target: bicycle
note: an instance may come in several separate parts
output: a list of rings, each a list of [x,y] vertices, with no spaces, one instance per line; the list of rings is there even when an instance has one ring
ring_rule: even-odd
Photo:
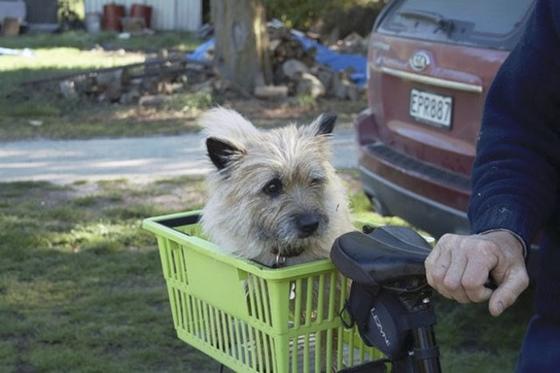
[[[431,300],[432,290],[429,286],[425,276],[424,262],[432,248],[418,233],[407,227],[386,226],[363,232],[351,232],[340,237],[335,241],[331,254],[331,260],[340,272],[353,281],[348,300],[340,316],[347,329],[356,325],[365,344],[380,349],[388,358],[339,371],[341,373],[376,372],[385,372],[385,363],[391,363],[393,372],[404,373],[441,373],[438,347],[433,326],[437,323]]]

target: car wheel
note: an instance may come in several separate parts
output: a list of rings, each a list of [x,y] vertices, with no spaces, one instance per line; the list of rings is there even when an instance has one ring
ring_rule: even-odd
[[[392,215],[389,210],[383,202],[376,196],[366,192],[367,193],[365,193],[368,199],[369,199],[374,211],[382,216],[392,216]]]

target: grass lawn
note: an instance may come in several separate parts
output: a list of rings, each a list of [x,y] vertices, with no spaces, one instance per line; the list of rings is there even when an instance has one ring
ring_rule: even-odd
[[[41,182],[0,183],[0,338],[0,372],[70,371],[77,372],[107,371],[112,372],[148,371],[185,372],[216,372],[219,368],[214,361],[181,342],[175,336],[154,237],[139,228],[143,218],[159,214],[200,208],[204,202],[204,183],[201,179],[177,178],[140,185],[121,180],[95,183],[79,182],[62,186]],[[460,306],[436,297],[439,322],[437,332],[443,356],[444,372],[511,372],[530,309],[529,296],[525,295],[516,306],[497,319],[489,317],[485,306]],[[355,173],[344,171],[343,176],[350,187],[354,210],[364,214],[370,207],[359,186]],[[384,219],[370,214],[377,221],[388,223],[403,223],[395,219]]]
[[[0,44],[5,48],[24,49],[22,48],[38,49],[69,48],[83,50],[89,50],[98,46],[111,50],[124,49],[129,51],[156,52],[160,49],[164,48],[184,52],[192,50],[198,45],[198,40],[190,32],[166,32],[162,31],[152,35],[133,36],[129,39],[119,39],[117,33],[111,32],[103,32],[96,34],[90,34],[83,31],[69,31],[62,34],[50,34],[46,33],[30,34],[25,34],[15,37],[2,37]]]

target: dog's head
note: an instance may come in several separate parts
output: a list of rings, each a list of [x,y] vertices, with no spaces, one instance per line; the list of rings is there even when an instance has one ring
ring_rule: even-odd
[[[209,199],[205,212],[216,216],[221,215],[236,227],[228,229],[232,235],[243,235],[245,239],[259,241],[259,245],[246,245],[248,252],[242,247],[235,249],[240,254],[251,258],[280,255],[286,257],[298,256],[320,239],[329,227],[333,208],[330,199],[338,200],[329,184],[335,176],[329,161],[330,153],[328,138],[333,130],[336,119],[335,114],[322,114],[309,125],[298,127],[294,125],[267,131],[259,131],[236,112],[223,109],[215,109],[203,116],[203,124],[207,129],[206,149],[215,168],[209,178]]]

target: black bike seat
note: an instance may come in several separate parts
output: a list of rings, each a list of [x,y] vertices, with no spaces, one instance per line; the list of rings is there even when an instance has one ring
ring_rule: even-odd
[[[332,261],[341,273],[354,281],[367,285],[378,286],[406,278],[418,276],[425,277],[424,261],[431,251],[431,247],[420,235],[410,228],[395,226],[386,226],[375,229],[370,235],[355,231],[345,234],[336,239],[330,254]]]

